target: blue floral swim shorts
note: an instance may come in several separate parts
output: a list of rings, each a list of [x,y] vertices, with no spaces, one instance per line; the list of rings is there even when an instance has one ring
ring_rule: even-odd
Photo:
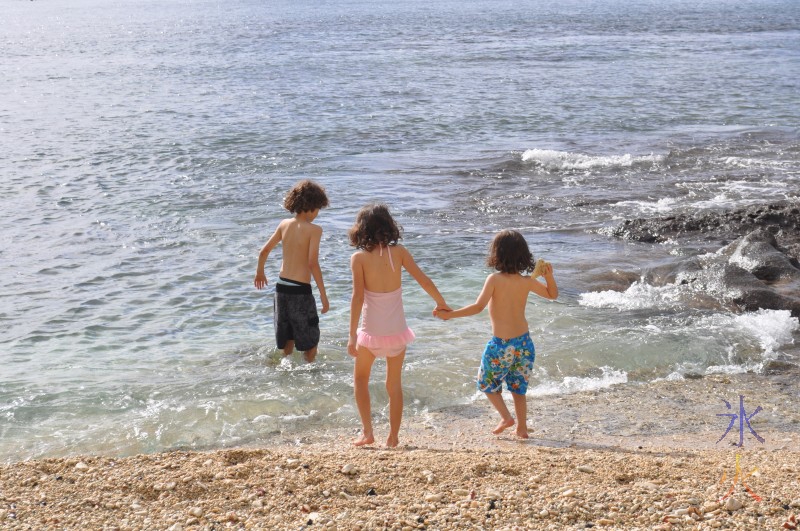
[[[483,355],[477,383],[478,388],[481,392],[492,393],[501,391],[503,381],[510,392],[524,395],[527,391],[528,383],[533,367],[535,359],[535,353],[534,344],[527,332],[521,336],[507,340],[493,337],[487,344]]]

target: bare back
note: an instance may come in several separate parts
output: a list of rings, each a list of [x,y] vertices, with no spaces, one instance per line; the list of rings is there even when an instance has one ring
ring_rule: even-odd
[[[371,251],[362,250],[357,253],[358,259],[363,269],[364,287],[367,291],[379,293],[388,293],[399,289],[402,283],[401,270],[404,264],[403,260],[407,253],[406,249],[400,245],[395,246],[377,247]]]
[[[493,335],[502,339],[511,339],[528,332],[528,323],[525,316],[525,310],[529,293],[532,291],[534,281],[531,277],[518,274],[495,273],[489,276],[493,289],[488,305]]]
[[[321,236],[322,229],[310,222],[296,218],[283,220],[277,229],[281,232],[282,260],[280,276],[288,279],[306,283],[310,283],[311,277],[311,271],[310,267],[311,259],[312,242],[318,242]]]

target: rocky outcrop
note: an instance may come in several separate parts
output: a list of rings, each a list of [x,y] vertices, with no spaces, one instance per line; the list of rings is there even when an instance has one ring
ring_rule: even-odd
[[[722,304],[734,304],[746,312],[761,309],[789,310],[796,317],[800,317],[800,264],[798,258],[800,251],[800,208],[794,204],[781,205],[753,206],[737,211],[717,213],[709,212],[661,218],[627,220],[613,231],[616,236],[640,242],[695,242],[699,240],[728,242],[715,252],[688,257],[674,263],[657,267],[646,272],[643,279],[654,285],[663,285],[671,283],[692,284],[697,293],[712,297]]]

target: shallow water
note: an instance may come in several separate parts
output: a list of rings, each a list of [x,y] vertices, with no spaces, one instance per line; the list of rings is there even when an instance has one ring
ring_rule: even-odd
[[[716,250],[626,243],[609,236],[609,229],[624,219],[797,199],[799,159],[800,6],[790,0],[752,3],[612,1],[593,2],[394,2],[388,7],[358,1],[262,3],[253,2],[81,2],[12,2],[3,7],[0,65],[8,81],[0,86],[0,256],[4,265],[0,272],[0,456],[6,460],[84,452],[119,454],[269,441],[277,432],[357,425],[350,381],[352,363],[345,351],[349,303],[347,230],[361,204],[386,200],[405,229],[404,242],[454,306],[472,302],[484,280],[484,253],[494,232],[509,226],[523,231],[535,254],[553,262],[562,294],[558,302],[532,301],[527,312],[538,353],[532,396],[673,378],[688,372],[756,372],[766,359],[793,357],[798,320],[779,310],[744,314],[682,285],[619,284],[620,275],[639,274],[682,255]],[[320,362],[309,368],[295,358],[281,360],[272,343],[271,293],[252,289],[256,253],[284,213],[280,205],[285,190],[305,176],[325,184],[333,204],[317,218],[324,231],[320,257],[333,309],[323,318]],[[408,416],[475,400],[474,374],[489,329],[486,315],[443,324],[430,318],[431,301],[407,278],[405,293],[407,317],[418,338],[407,357],[404,379]],[[374,386],[375,411],[385,415],[379,363]],[[267,265],[268,278],[277,278],[277,252]]]

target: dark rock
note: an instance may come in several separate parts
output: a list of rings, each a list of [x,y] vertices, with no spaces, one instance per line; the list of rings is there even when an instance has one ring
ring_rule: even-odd
[[[766,362],[762,370],[763,374],[770,375],[784,374],[785,373],[792,372],[800,368],[797,364],[792,363],[783,361],[775,360],[771,360]]]
[[[643,272],[641,280],[655,286],[678,283],[689,286],[694,294],[693,307],[707,306],[710,298],[724,306],[732,304],[744,311],[756,311],[760,309],[789,310],[794,317],[800,317],[800,210],[795,203],[771,205],[755,205],[735,211],[715,212],[701,212],[660,218],[627,220],[615,229],[614,235],[631,240],[645,242],[663,242],[668,240],[696,247],[698,240],[714,241],[727,240],[731,242],[716,251],[669,264],[659,264]],[[707,248],[709,244],[702,244],[701,248]]]
[[[699,235],[708,240],[732,239],[760,228],[764,228],[776,234],[779,240],[784,238],[792,242],[800,241],[798,234],[800,230],[800,208],[794,203],[769,205],[755,205],[734,211],[712,212],[706,211],[659,218],[627,220],[613,230],[612,235],[621,238],[648,243],[662,242],[672,239]]]

